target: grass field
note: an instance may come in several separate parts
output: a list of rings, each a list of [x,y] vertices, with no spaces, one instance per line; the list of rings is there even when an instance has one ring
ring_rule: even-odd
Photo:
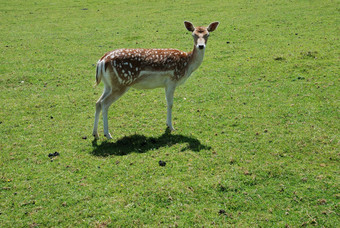
[[[157,227],[211,227],[293,227],[304,226],[339,227],[340,200],[339,159],[339,103],[340,1],[253,1],[249,0],[221,1],[126,1],[15,1],[0,0],[0,61],[0,159],[0,227],[70,227],[79,226],[102,227],[127,227],[136,226]],[[175,48],[189,52],[194,44],[183,24],[184,19],[205,26],[214,21],[220,21],[220,26],[210,36],[203,65],[176,91],[173,111],[175,132],[170,134],[165,131],[166,105],[163,89],[147,90],[131,90],[109,109],[109,126],[114,140],[105,140],[102,131],[102,119],[99,124],[100,140],[92,141],[92,131],[96,101],[102,92],[103,84],[95,88],[95,63],[105,52],[118,48]],[[47,155],[56,152],[60,155],[51,158]],[[166,166],[159,166],[159,160],[166,161]]]

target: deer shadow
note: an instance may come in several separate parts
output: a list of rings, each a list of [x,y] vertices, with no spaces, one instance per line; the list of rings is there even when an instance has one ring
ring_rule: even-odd
[[[91,153],[92,155],[102,157],[106,157],[111,155],[122,156],[132,153],[144,153],[148,151],[160,148],[166,146],[171,146],[176,144],[183,143],[187,144],[187,146],[181,149],[181,151],[190,150],[197,152],[204,149],[208,150],[212,147],[204,145],[198,140],[194,138],[186,136],[180,135],[176,135],[170,134],[169,129],[166,129],[165,133],[158,137],[147,137],[142,135],[136,134],[129,136],[125,136],[115,142],[104,141],[99,146],[96,139],[92,141],[93,150]]]

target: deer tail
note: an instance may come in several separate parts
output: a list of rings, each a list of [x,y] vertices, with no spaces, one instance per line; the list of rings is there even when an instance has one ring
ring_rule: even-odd
[[[99,61],[97,62],[96,71],[96,85],[98,85],[100,83],[103,76],[103,74],[105,70],[105,61]]]

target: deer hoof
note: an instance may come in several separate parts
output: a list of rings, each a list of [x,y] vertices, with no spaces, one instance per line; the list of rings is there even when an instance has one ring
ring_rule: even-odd
[[[93,135],[95,139],[99,139],[99,137],[98,133],[93,133]]]
[[[108,134],[103,135],[108,139],[112,139],[112,137],[110,133]]]
[[[167,125],[167,129],[172,132],[173,131],[175,131],[174,127],[172,126]]]

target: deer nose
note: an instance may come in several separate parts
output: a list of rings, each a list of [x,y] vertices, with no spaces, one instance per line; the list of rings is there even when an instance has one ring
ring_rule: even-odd
[[[199,45],[198,46],[199,49],[204,49],[205,47],[206,46],[201,44]]]

